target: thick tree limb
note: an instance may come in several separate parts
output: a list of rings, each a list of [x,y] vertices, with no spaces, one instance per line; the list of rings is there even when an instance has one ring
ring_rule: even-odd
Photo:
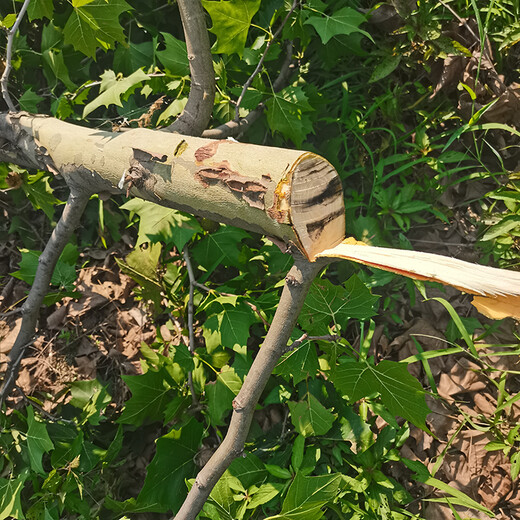
[[[35,332],[40,308],[47,293],[54,269],[61,254],[70,237],[79,224],[85,208],[92,192],[82,190],[73,186],[61,217],[38,261],[38,265],[34,281],[29,293],[28,297],[22,307],[22,324],[15,342],[9,354],[9,363],[0,392],[0,405],[6,398],[15,384],[20,363],[28,346],[32,343]]]
[[[3,98],[6,103],[9,110],[15,113],[16,109],[11,99],[8,89],[8,81],[12,66],[12,49],[14,38],[31,0],[25,0],[14,24],[8,32],[7,39],[7,44],[5,62],[5,68],[0,81],[0,86]]]
[[[177,0],[183,25],[190,67],[191,79],[191,86],[188,101],[182,113],[173,124],[169,126],[166,130],[186,135],[200,136],[207,127],[212,113],[215,93],[215,80],[209,38],[205,20],[205,15],[200,0]]]
[[[320,262],[310,263],[300,255],[297,255],[293,266],[286,277],[286,281],[277,310],[264,342],[255,359],[239,393],[232,403],[234,409],[227,434],[223,441],[209,461],[199,473],[185,501],[174,520],[194,520],[199,513],[216,483],[235,458],[241,454],[248,434],[255,407],[268,380],[281,355],[285,352],[287,343],[293,330],[311,284],[318,272],[325,264]]]

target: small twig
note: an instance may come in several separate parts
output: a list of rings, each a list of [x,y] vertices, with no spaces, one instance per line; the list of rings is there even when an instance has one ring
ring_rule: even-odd
[[[233,120],[211,129],[206,130],[202,133],[202,137],[213,139],[223,139],[236,136],[242,133],[261,117],[266,107],[265,103],[261,102],[256,109],[252,110],[246,117],[242,118],[238,121]],[[286,48],[286,56],[278,76],[273,84],[273,91],[277,92],[286,86],[289,77],[292,71],[292,55],[293,47],[292,42],[288,42]]]
[[[77,228],[91,194],[71,185],[69,196],[62,215],[55,228],[44,250],[39,258],[35,278],[27,298],[22,307],[22,323],[17,337],[9,355],[9,362],[0,393],[0,405],[8,396],[16,380],[21,360],[23,359],[27,345],[32,343],[36,328],[40,308],[47,293],[53,272],[57,262],[72,233]]]
[[[38,410],[41,415],[51,422],[59,422],[67,424],[74,424],[77,422],[74,420],[65,419],[61,417],[57,417],[46,411],[36,402],[28,398],[24,391],[17,385],[14,385],[14,389],[16,389],[21,395],[26,405],[30,405],[34,408]]]
[[[337,335],[309,336],[306,332],[302,336],[286,347],[286,352],[288,352],[299,348],[304,341],[338,341],[341,337]]]
[[[194,321],[193,317],[194,315],[194,289],[196,282],[187,244],[183,247],[183,257],[186,264],[190,284],[189,289],[188,312],[188,322],[189,342],[188,346],[190,353],[194,354],[195,346]],[[192,371],[188,371],[188,383],[192,397],[192,405],[196,407],[199,403],[195,391],[193,380]]]
[[[178,0],[178,5],[182,21],[187,48],[191,79],[191,86],[187,103],[182,113],[172,125],[168,126],[165,130],[186,135],[200,136],[207,126],[212,114],[215,94],[215,77],[208,33],[205,20],[205,15],[200,0]]]
[[[277,39],[292,13],[295,9],[299,3],[299,0],[294,0],[292,5],[290,9],[281,24],[276,31],[272,37],[268,42],[264,51],[255,69],[251,75],[247,80],[244,85],[240,95],[236,103],[235,114],[234,120],[237,122],[240,120],[239,111],[240,106],[246,92],[249,87],[252,83],[254,79],[261,69],[264,61],[268,53],[273,42]]]
[[[21,23],[30,2],[30,0],[25,0],[14,24],[7,34],[7,42],[5,62],[5,68],[0,81],[1,90],[3,98],[8,107],[9,111],[13,112],[17,111],[11,99],[8,89],[8,81],[12,66],[12,49],[15,35]]]

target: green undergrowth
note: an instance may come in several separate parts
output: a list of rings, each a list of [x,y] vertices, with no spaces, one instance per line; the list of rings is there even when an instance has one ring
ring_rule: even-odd
[[[109,378],[74,382],[67,390],[70,400],[45,413],[52,396],[38,394],[0,419],[0,519],[119,518],[136,513],[177,511],[196,474],[225,436],[233,403],[276,310],[283,279],[293,260],[266,238],[135,199],[92,199],[82,228],[60,258],[45,304],[52,305],[65,296],[76,296],[75,281],[85,247],[110,248],[130,232],[136,239],[131,254],[117,258],[118,267],[136,282],[135,297],[148,303],[151,316],[171,331],[179,321],[187,337],[189,280],[182,251],[190,257],[198,284],[194,297],[196,349],[164,338],[159,326],[155,343],[141,345],[142,375],[122,376],[131,396],[123,404],[115,398],[117,383]],[[476,93],[470,85],[457,81],[452,91],[434,95],[433,70],[450,55],[469,56],[472,52],[445,30],[460,21],[441,3],[420,2],[414,11],[401,1],[392,29],[368,21],[378,5],[367,2],[306,0],[289,17],[278,40],[274,40],[261,71],[246,92],[239,111],[241,117],[265,102],[265,115],[239,140],[274,146],[301,148],[324,155],[337,169],[344,187],[348,234],[375,245],[415,248],[412,231],[444,226],[459,217],[460,206],[471,205],[477,215],[478,245],[485,259],[507,268],[518,264],[520,223],[520,184],[495,136],[516,136],[513,126],[485,120],[491,102],[465,118],[457,107],[457,92]],[[399,452],[410,433],[410,423],[428,432],[426,394],[438,394],[428,360],[439,355],[466,356],[491,373],[474,335],[486,341],[498,327],[457,315],[447,300],[439,299],[451,317],[445,349],[418,353],[402,361],[375,358],[369,346],[379,323],[390,336],[402,321],[403,297],[411,303],[427,294],[422,286],[390,274],[360,268],[343,261],[328,268],[314,282],[288,347],[260,399],[243,456],[236,459],[213,490],[200,518],[214,519],[301,518],[422,519],[424,483],[443,493],[445,502],[493,514],[439,479],[420,462],[408,460]],[[168,125],[183,110],[190,89],[189,67],[175,3],[114,0],[72,1],[33,1],[14,46],[12,89],[23,109],[102,129]],[[291,6],[285,1],[233,0],[222,2],[202,1],[208,14],[217,87],[212,126],[234,119],[237,97]],[[14,276],[31,284],[43,245],[62,209],[66,191],[52,175],[0,164],[0,186],[11,220],[0,228],[3,242],[14,236],[22,258]],[[520,30],[518,2],[466,2],[444,1],[463,19],[473,19],[479,40],[491,39],[500,72],[515,80],[512,51]],[[501,449],[511,459],[513,478],[519,476],[518,427],[505,427],[507,410],[519,397],[509,390],[510,373],[504,371],[497,390],[500,396],[495,415],[479,425],[497,438],[489,449]],[[124,473],[145,448],[145,438],[156,445],[140,490],[129,492]],[[271,88],[283,65],[289,40],[295,71],[280,92]],[[476,198],[443,205],[439,198],[450,190],[458,192],[484,185]],[[425,391],[406,366],[420,362],[430,384]],[[29,207],[44,212],[49,222],[43,233],[35,228]],[[6,29],[14,24],[13,6],[0,6],[1,24]],[[518,345],[504,346],[501,355],[518,355]]]

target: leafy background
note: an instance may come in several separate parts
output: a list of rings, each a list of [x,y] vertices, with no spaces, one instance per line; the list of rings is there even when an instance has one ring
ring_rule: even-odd
[[[20,374],[16,401],[0,418],[0,518],[118,518],[139,514],[158,518],[178,509],[195,475],[224,437],[233,402],[272,318],[291,259],[265,238],[137,200],[92,198],[80,230],[59,261],[41,318],[42,328]],[[520,509],[518,490],[518,334],[511,323],[490,323],[472,311],[465,296],[341,262],[330,267],[313,284],[288,350],[262,396],[243,457],[235,460],[213,491],[201,517],[214,519],[277,518],[456,518],[463,514],[512,518]],[[517,105],[519,6],[513,1],[428,3],[306,0],[292,12],[238,108],[241,118],[264,102],[265,113],[239,140],[267,145],[303,148],[323,155],[339,170],[345,194],[348,233],[372,244],[421,249],[509,267],[518,265],[519,210]],[[130,0],[33,0],[16,39],[10,90],[23,109],[102,129],[167,126],[183,110],[191,84],[179,12],[174,2]],[[61,211],[66,191],[58,178],[10,165],[0,165],[2,221],[0,248],[3,311],[19,305],[33,279],[38,256]],[[292,5],[282,0],[204,1],[218,86],[211,126],[233,120],[240,92]],[[188,351],[188,313],[189,283],[183,249],[195,268],[195,351]],[[2,364],[19,322],[16,316],[1,322]],[[20,2],[0,6],[1,26],[12,27]],[[293,67],[281,91],[272,90],[289,54]]]

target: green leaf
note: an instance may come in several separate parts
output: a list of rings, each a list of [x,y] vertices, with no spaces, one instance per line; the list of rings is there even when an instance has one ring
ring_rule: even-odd
[[[156,239],[163,240],[166,244],[173,243],[180,252],[186,243],[202,230],[197,220],[192,216],[173,209],[166,208],[145,200],[134,198],[124,204],[119,208],[137,213],[140,217],[137,245],[147,242],[151,239]]]
[[[0,520],[11,519],[22,520],[25,518],[23,512],[21,502],[21,494],[25,480],[27,479],[27,475],[25,471],[24,473],[15,479],[10,479],[0,478]]]
[[[284,485],[280,483],[267,483],[260,486],[252,495],[251,499],[247,505],[247,509],[254,509],[261,505],[267,503],[283,491]]]
[[[49,220],[53,221],[54,211],[54,206],[59,204],[62,202],[54,196],[52,188],[50,186],[50,176],[44,172],[39,172],[33,175],[27,175],[24,180],[26,181],[22,184],[22,188],[35,209],[41,209],[45,213]]]
[[[47,19],[52,20],[54,11],[53,4],[53,0],[39,0],[35,1],[31,1],[28,6],[27,13],[30,21],[37,19],[41,19],[44,17],[49,18]]]
[[[165,367],[162,367],[157,371],[150,369],[145,374],[134,376],[122,376],[124,381],[130,389],[132,396],[126,403],[118,422],[124,424],[131,424],[139,426],[146,422],[163,421],[165,410],[172,396],[171,388],[174,382]]]
[[[154,43],[151,41],[145,41],[141,43],[133,43],[128,40],[127,45],[118,45],[114,53],[114,57],[113,66],[115,71],[120,72],[127,75],[138,69],[143,68],[146,70],[152,65],[152,58],[154,54]]]
[[[322,507],[328,502],[334,499],[338,491],[339,485],[342,479],[341,475],[337,474],[314,476],[307,477],[297,473],[288,491],[282,506],[282,510],[280,514],[269,517],[265,520],[319,520],[324,514]]]
[[[306,95],[301,86],[289,86],[278,92],[274,93],[270,99],[266,101],[267,111],[266,115],[268,123],[272,133],[279,132],[285,137],[292,140],[299,147],[308,134],[313,132],[311,120],[307,112],[314,110],[309,103]]]
[[[267,472],[263,463],[258,457],[250,453],[245,453],[245,457],[241,457],[234,459],[230,466],[228,471],[235,477],[239,479],[244,488],[248,488],[255,484],[263,482],[267,476]]]
[[[211,17],[213,25],[209,31],[216,35],[217,40],[211,51],[215,53],[223,53],[229,54],[237,53],[241,58],[243,53],[249,28],[253,17],[260,7],[261,0],[228,0],[214,1],[202,0],[203,7],[207,10]]]
[[[83,119],[96,109],[102,106],[108,107],[113,104],[122,107],[121,96],[131,89],[135,89],[141,82],[149,79],[149,76],[139,69],[127,77],[116,77],[115,73],[111,70],[106,71],[101,75],[102,81],[100,88],[100,95],[84,107]]]
[[[240,266],[239,257],[242,245],[239,243],[245,238],[251,237],[248,233],[241,229],[228,226],[223,226],[215,232],[210,233],[203,238],[192,250],[193,257],[195,261],[205,268],[208,273],[211,273],[217,266],[222,265],[226,267],[236,267]]]
[[[173,429],[167,434],[161,437],[157,441],[156,453],[152,461],[148,466],[144,485],[137,499],[137,507],[146,507],[148,511],[163,512],[170,510],[177,511],[184,500],[187,491],[185,480],[193,476],[196,471],[194,460],[196,456],[202,439],[203,425],[192,419],[179,430]]]
[[[38,103],[42,101],[44,98],[36,94],[32,89],[30,86],[18,100],[21,110],[33,113],[38,113],[38,106],[37,108]]]
[[[93,0],[90,2],[78,1],[66,23],[63,31],[65,43],[73,45],[74,49],[90,57],[95,59],[97,47],[101,47],[106,50],[112,47],[116,41],[125,42],[125,36],[119,20],[120,14],[130,9],[130,5],[123,0]]]
[[[33,470],[41,474],[45,473],[42,464],[42,460],[43,454],[48,452],[54,448],[54,446],[47,432],[45,424],[36,420],[32,406],[27,406],[27,421],[28,425],[27,438],[27,443],[29,456],[31,467]]]
[[[179,98],[172,101],[168,106],[160,115],[157,122],[159,124],[164,122],[171,118],[175,117],[181,113],[184,109],[187,103],[188,99],[187,97],[182,97],[184,98]]]
[[[248,339],[250,335],[249,330],[251,325],[257,321],[257,318],[250,308],[242,302],[237,302],[236,306],[227,304],[221,306],[221,311],[208,319],[204,326],[209,330],[217,330],[220,334],[221,345],[226,348],[232,349],[238,352],[245,353]]]
[[[64,84],[66,88],[72,91],[76,89],[76,85],[70,80],[69,72],[64,60],[63,54],[61,50],[51,48],[43,51],[42,55],[44,62],[52,72],[53,76]]]
[[[370,318],[375,315],[374,306],[379,297],[371,293],[355,274],[343,286],[333,285],[328,279],[320,279],[314,281],[306,298],[302,312],[299,317],[299,321],[302,327],[309,335],[325,335],[329,333],[329,325],[333,324],[344,330],[349,317],[364,320]]]
[[[368,83],[373,83],[378,81],[386,77],[392,73],[396,69],[400,63],[401,59],[401,54],[390,56],[385,56],[377,65],[374,69]]]
[[[485,241],[490,240],[509,233],[510,231],[514,230],[519,233],[520,229],[520,215],[508,215],[501,220],[496,224],[490,227],[490,228],[484,235],[481,240]]]
[[[297,402],[287,402],[291,413],[291,420],[297,432],[301,434],[303,437],[307,437],[319,435],[323,435],[329,431],[336,417],[322,405],[311,393],[307,393],[305,400]]]
[[[225,365],[218,374],[215,382],[206,383],[205,393],[208,401],[208,413],[212,424],[216,426],[224,424],[223,417],[225,413],[232,409],[232,402],[238,393],[242,385],[242,381],[233,368]]]
[[[156,55],[166,69],[171,72],[175,76],[188,76],[190,72],[186,46],[185,42],[179,40],[167,33],[161,32],[161,34],[164,39],[165,50],[156,51]]]
[[[333,37],[339,35],[349,35],[356,32],[363,34],[372,40],[370,34],[360,29],[359,26],[366,21],[366,17],[354,9],[349,7],[345,7],[329,16],[323,13],[322,15],[312,14],[304,23],[313,26],[320,37],[324,45]]]
[[[20,259],[19,270],[10,274],[15,277],[22,280],[31,285],[34,281],[39,259],[41,252],[33,250],[21,249],[20,250],[22,258]],[[72,288],[76,277],[76,272],[75,267],[67,263],[63,262],[60,255],[51,279],[51,284],[57,286],[66,288],[67,290]]]
[[[82,418],[83,422],[87,421],[91,424],[98,425],[102,418],[101,413],[111,401],[111,397],[108,392],[106,387],[96,379],[85,381],[76,381],[71,383],[71,397],[70,404],[82,410],[83,411]]]
[[[406,364],[385,360],[374,366],[368,362],[360,362],[347,358],[346,362],[337,367],[333,372],[332,382],[336,388],[353,402],[372,395],[377,392],[381,395],[381,401],[393,415],[402,417],[428,432],[425,422],[426,416],[430,411],[426,404],[423,390],[419,382],[408,372]]]
[[[116,261],[121,270],[128,275],[140,285],[142,289],[142,299],[153,301],[156,309],[161,309],[162,293],[161,295],[162,287],[157,270],[157,266],[162,250],[162,246],[159,242],[151,245],[143,244],[135,248],[126,258],[124,262],[116,258]]]
[[[313,378],[319,368],[318,355],[317,357],[316,347],[312,341],[305,341],[299,347],[284,354],[273,372],[286,378],[291,375],[294,385],[308,378]]]

